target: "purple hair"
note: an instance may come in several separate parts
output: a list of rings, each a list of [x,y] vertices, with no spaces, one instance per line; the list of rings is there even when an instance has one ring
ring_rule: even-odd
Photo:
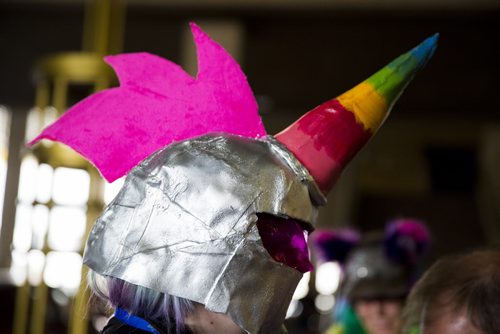
[[[88,276],[88,283],[94,294],[106,301],[114,308],[121,308],[132,314],[142,317],[169,330],[175,328],[175,333],[180,334],[186,327],[185,320],[186,316],[194,311],[195,304],[193,301],[163,293],[144,287],[136,285],[114,277],[99,275],[90,269]]]

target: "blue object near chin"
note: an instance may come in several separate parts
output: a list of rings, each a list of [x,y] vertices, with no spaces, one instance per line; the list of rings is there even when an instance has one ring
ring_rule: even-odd
[[[127,311],[120,308],[116,308],[115,313],[115,317],[119,320],[128,325],[151,333],[158,334],[158,332],[145,320],[137,316],[131,314],[127,312]]]

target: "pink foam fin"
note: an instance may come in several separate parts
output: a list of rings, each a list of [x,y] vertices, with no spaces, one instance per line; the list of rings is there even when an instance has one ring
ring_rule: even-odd
[[[255,99],[244,74],[234,59],[219,45],[212,40],[196,24],[190,24],[197,49],[199,71],[196,78],[192,77],[176,64],[157,56],[146,53],[132,53],[106,57],[105,59],[114,69],[120,81],[120,86],[94,94],[76,104],[62,115],[59,119],[28,144],[33,145],[42,139],[48,139],[66,144],[78,152],[97,167],[106,180],[110,182],[126,174],[141,161],[154,152],[176,141],[180,141],[213,132],[222,132],[254,138],[267,135],[259,116]]]

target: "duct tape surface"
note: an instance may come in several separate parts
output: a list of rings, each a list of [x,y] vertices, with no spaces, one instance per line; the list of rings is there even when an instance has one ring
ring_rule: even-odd
[[[228,314],[240,327],[251,333],[279,333],[289,303],[302,274],[296,270],[273,260],[264,247],[256,225],[257,213],[267,213],[282,217],[290,217],[311,224],[315,222],[317,214],[317,203],[305,168],[270,136],[259,140],[224,134],[212,134],[170,145],[152,155],[130,172],[122,189],[94,225],[87,242],[84,261],[91,269],[102,275],[116,277],[135,284],[201,303],[210,311]]]

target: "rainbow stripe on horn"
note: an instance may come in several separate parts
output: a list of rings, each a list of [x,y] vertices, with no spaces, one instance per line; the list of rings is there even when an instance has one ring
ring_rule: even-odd
[[[432,56],[437,46],[438,35],[434,34],[413,49],[397,58],[363,82],[336,98],[326,102],[310,111],[286,129],[274,137],[285,145],[309,171],[324,194],[328,193],[344,167],[378,129],[389,114],[396,101],[417,72],[422,68]]]

